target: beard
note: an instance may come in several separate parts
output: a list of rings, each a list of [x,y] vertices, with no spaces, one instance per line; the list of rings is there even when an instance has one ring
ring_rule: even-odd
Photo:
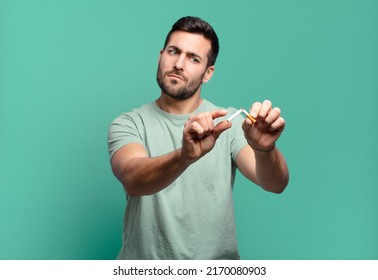
[[[187,77],[183,76],[182,72],[178,70],[173,70],[163,73],[159,64],[157,72],[157,82],[163,93],[175,99],[180,100],[184,100],[189,98],[193,96],[198,90],[202,84],[202,80],[205,74],[205,73],[198,78],[193,80],[189,81]],[[175,80],[170,80],[165,82],[164,79],[168,74],[172,74],[176,75],[181,76],[186,84],[182,86],[177,85],[179,82]]]

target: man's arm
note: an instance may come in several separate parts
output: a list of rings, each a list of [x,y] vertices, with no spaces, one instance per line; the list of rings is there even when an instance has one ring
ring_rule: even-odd
[[[212,150],[219,135],[232,125],[225,121],[221,122],[215,126],[214,119],[227,115],[227,111],[222,110],[218,110],[208,113],[204,113],[190,117],[184,126],[183,135],[183,144],[181,148],[164,155],[156,157],[149,157],[143,145],[136,143],[127,144],[117,151],[114,155],[111,161],[112,170],[115,175],[122,184],[127,192],[131,196],[150,195],[158,192],[167,187],[183,173],[187,167]],[[161,139],[156,140],[161,142]]]
[[[181,154],[181,149],[172,152],[162,156],[152,158],[148,157],[147,152],[141,143],[132,143],[124,146],[117,151],[114,155],[111,162],[112,169],[114,174],[123,185],[130,196],[134,196],[147,195],[159,192],[174,181],[178,177],[179,177],[190,164],[190,162],[184,159]]]
[[[250,109],[250,115],[258,121],[254,124],[248,118],[243,122],[242,127],[247,141],[249,145],[243,148],[239,153],[236,160],[239,169],[243,175],[266,190],[275,193],[281,193],[287,185],[289,180],[289,173],[286,161],[280,151],[275,147],[275,143],[280,136],[285,127],[285,120],[281,117],[279,108],[272,108],[271,102],[267,100],[262,103],[255,102]]]
[[[286,161],[280,151],[276,148],[269,152],[254,151],[250,146],[245,146],[239,153],[236,160],[239,169],[243,175],[253,182],[270,192],[280,193],[284,190],[288,183],[289,178],[289,174]]]

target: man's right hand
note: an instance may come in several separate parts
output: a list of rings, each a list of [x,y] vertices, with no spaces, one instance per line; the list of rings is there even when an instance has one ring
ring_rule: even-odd
[[[196,161],[207,153],[212,150],[217,140],[221,133],[230,128],[233,125],[229,122],[223,121],[214,126],[214,120],[220,117],[227,115],[227,110],[217,110],[212,112],[202,113],[197,115],[191,116],[185,124],[183,134],[182,156],[190,162]]]

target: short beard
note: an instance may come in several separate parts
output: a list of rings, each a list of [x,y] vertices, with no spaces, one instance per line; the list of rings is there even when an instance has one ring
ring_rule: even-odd
[[[177,100],[183,100],[187,99],[191,97],[195,94],[202,84],[202,79],[205,74],[202,75],[201,79],[197,80],[190,81],[186,86],[181,86],[183,87],[176,88],[168,83],[164,83],[164,75],[161,70],[160,65],[159,65],[157,73],[157,82],[163,93]],[[172,73],[174,73],[177,75],[181,75],[179,70]],[[175,85],[177,84],[177,81],[171,81],[172,84]]]

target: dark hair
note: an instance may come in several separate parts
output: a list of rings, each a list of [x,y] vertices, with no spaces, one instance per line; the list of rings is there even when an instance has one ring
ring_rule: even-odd
[[[214,30],[210,24],[203,20],[197,17],[187,16],[181,18],[173,25],[166,38],[164,45],[164,50],[170,39],[171,34],[176,31],[183,31],[191,33],[200,34],[210,41],[211,45],[211,49],[208,55],[208,62],[207,66],[211,66],[214,65],[219,51],[219,41],[217,36]]]

